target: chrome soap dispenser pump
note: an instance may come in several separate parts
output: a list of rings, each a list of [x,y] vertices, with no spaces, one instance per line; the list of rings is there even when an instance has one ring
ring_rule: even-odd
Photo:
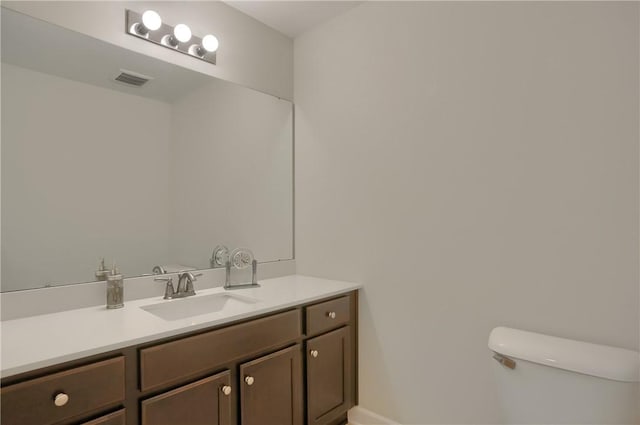
[[[119,271],[114,261],[111,272],[107,277],[107,309],[115,309],[120,308],[124,306],[123,295],[124,297],[123,279],[123,275],[119,273]]]
[[[96,277],[98,281],[106,281],[109,274],[109,270],[106,268],[105,263],[105,259],[103,258],[102,257],[99,267],[95,273],[95,277]]]

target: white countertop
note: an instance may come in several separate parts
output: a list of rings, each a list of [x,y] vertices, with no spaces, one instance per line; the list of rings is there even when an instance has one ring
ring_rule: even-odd
[[[181,300],[163,300],[161,296],[125,302],[125,307],[108,311],[105,306],[90,307],[0,322],[1,341],[0,374],[3,378],[44,367],[162,338],[232,322],[362,288],[360,284],[328,280],[297,275],[292,275],[260,281],[260,287],[234,290],[233,293],[257,299],[258,303],[245,305],[241,310],[215,312],[173,321],[166,321],[139,307],[162,302],[180,302]],[[219,287],[197,291],[196,297],[225,292],[223,288]]]

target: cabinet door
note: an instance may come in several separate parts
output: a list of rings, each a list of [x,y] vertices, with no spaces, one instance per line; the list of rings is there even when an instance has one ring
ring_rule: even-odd
[[[230,425],[231,399],[230,373],[226,371],[221,373],[178,388],[143,401],[141,402],[142,425],[174,425],[178,424],[201,425]]]
[[[303,420],[302,374],[301,369],[301,345],[297,345],[240,365],[241,405],[241,419],[242,425],[301,425]]]
[[[81,425],[125,425],[125,409],[122,409],[112,413],[84,423]]]
[[[337,330],[308,340],[306,348],[307,364],[307,391],[308,425],[316,425],[327,423],[344,414],[351,405],[351,378],[352,374],[350,328],[347,326]]]

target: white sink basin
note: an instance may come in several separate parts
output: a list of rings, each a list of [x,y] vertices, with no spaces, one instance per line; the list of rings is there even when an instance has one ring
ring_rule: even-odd
[[[244,307],[258,302],[257,299],[252,298],[230,293],[218,293],[210,295],[192,297],[165,301],[155,304],[139,307],[144,310],[161,318],[168,321],[178,320],[194,316],[223,311],[237,311]]]

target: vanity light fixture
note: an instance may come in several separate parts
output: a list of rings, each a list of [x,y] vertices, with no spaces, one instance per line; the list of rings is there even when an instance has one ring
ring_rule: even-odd
[[[216,51],[219,45],[218,39],[214,36],[210,34],[203,36],[201,45],[192,44],[189,49],[189,53],[195,56],[202,57],[208,52],[212,53]]]
[[[162,43],[169,46],[173,48],[177,48],[180,43],[187,43],[191,38],[192,34],[190,29],[187,25],[183,24],[179,24],[175,26],[172,34],[165,35],[162,39]]]
[[[178,24],[174,29],[174,35],[179,42],[185,43],[189,41],[191,39],[192,35],[190,28],[185,24]]]
[[[161,42],[162,45],[176,49],[179,45],[179,42],[173,34],[167,34],[162,37]]]
[[[150,31],[154,31],[159,29],[162,25],[162,21],[160,15],[156,12],[152,10],[146,10],[142,15],[141,22],[135,22],[129,29],[129,31],[134,33],[139,36],[147,38]]]
[[[216,64],[216,54],[219,44],[218,39],[214,36],[210,34],[205,35],[202,39],[193,35],[191,30],[188,25],[182,23],[178,24],[174,27],[163,22],[159,14],[152,10],[148,10],[141,14],[130,10],[126,10],[126,32],[131,35],[151,42],[213,64]]]

